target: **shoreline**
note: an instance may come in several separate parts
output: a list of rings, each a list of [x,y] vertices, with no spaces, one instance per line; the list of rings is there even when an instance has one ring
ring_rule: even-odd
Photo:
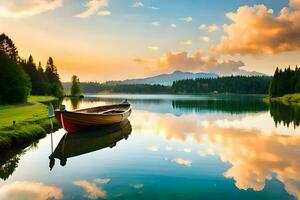
[[[267,97],[263,99],[267,101],[269,102],[269,101],[285,103],[293,103],[300,104],[300,95],[299,93],[297,94],[288,94],[281,97]]]
[[[0,108],[2,108],[0,111],[0,152],[22,145],[31,143],[46,136],[51,130],[51,125],[50,120],[47,113],[47,105],[40,103],[43,102],[47,102],[55,100],[57,98],[46,96],[31,96],[26,104],[18,105],[1,105]],[[55,118],[53,121],[53,132],[59,128],[59,125]],[[13,125],[13,121],[15,121],[15,125]]]

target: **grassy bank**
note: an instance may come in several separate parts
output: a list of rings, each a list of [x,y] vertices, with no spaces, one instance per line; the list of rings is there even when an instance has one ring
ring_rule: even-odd
[[[39,102],[44,102],[54,100],[54,98],[49,96],[31,96],[26,104],[14,105],[1,105],[0,108],[0,151],[6,149],[10,148],[17,145],[33,141],[37,139],[45,136],[50,129],[50,121],[47,115],[47,106]],[[54,120],[55,127],[58,127],[58,124],[56,120]],[[13,121],[15,121],[15,125],[13,125]]]
[[[281,97],[278,97],[268,98],[268,100],[273,101],[287,102],[292,103],[300,103],[300,93],[296,93],[298,94],[288,94]]]

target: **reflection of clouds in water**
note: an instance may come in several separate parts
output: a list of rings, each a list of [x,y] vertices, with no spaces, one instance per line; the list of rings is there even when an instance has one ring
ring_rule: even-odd
[[[62,198],[62,189],[55,186],[46,185],[42,183],[38,182],[21,181],[17,181],[7,185],[2,186],[0,189],[0,199],[3,200],[36,200],[51,199],[55,199],[57,200]]]
[[[109,179],[104,179],[98,178],[93,180],[95,181],[93,182],[100,184],[106,184],[111,180]]]
[[[107,196],[107,194],[105,190],[104,190],[100,187],[95,184],[98,184],[103,185],[107,184],[110,180],[111,179],[104,179],[96,178],[98,179],[94,179],[94,182],[90,182],[85,180],[80,180],[72,182],[75,185],[80,187],[87,193],[82,196],[91,199],[96,199],[101,198],[105,199]]]
[[[143,184],[139,183],[137,184],[131,184],[129,185],[136,189],[141,189],[145,186]]]
[[[148,150],[155,152],[159,151],[159,147],[157,146],[152,146],[148,148],[150,149]]]
[[[170,146],[167,146],[165,147],[166,151],[172,151],[174,149]]]
[[[181,141],[186,141],[189,137],[197,144],[205,144],[209,147],[205,150],[200,150],[196,153],[201,156],[212,155],[219,155],[222,161],[230,163],[232,167],[224,173],[225,177],[234,179],[238,188],[243,189],[247,189],[251,188],[257,191],[264,189],[266,180],[271,179],[273,174],[284,184],[286,191],[300,199],[300,138],[299,129],[289,129],[285,128],[284,134],[288,133],[290,135],[282,135],[283,128],[277,129],[272,125],[268,124],[268,117],[264,115],[245,115],[244,118],[217,120],[210,119],[206,121],[204,127],[202,121],[202,116],[192,115],[183,115],[179,117],[167,114],[162,115],[146,112],[135,113],[140,120],[144,116],[152,119],[151,126],[144,127],[148,130],[158,134],[169,140],[174,139]],[[190,163],[183,159],[175,159],[174,162],[188,166]],[[135,130],[143,132],[143,126],[134,125]],[[267,128],[262,129],[265,123]],[[134,120],[136,124],[139,121]],[[256,124],[258,128],[254,128]]]
[[[184,148],[183,151],[187,153],[191,153],[192,151],[192,149],[190,148]]]
[[[191,167],[192,165],[192,160],[185,159],[181,158],[177,158],[171,161],[174,162],[178,164],[183,165],[187,167]]]
[[[174,134],[169,131],[174,131],[179,132],[178,136],[180,136],[182,140],[186,140],[190,133],[200,133],[202,129],[207,128],[212,125],[217,125],[226,128],[239,128],[248,130],[259,129],[262,133],[267,134],[271,134],[275,131],[277,133],[288,135],[295,134],[300,134],[300,128],[296,129],[286,127],[283,125],[279,125],[276,127],[273,120],[268,112],[263,113],[245,114],[238,115],[210,114],[196,115],[198,114],[184,114],[180,116],[175,116],[171,114],[158,114],[145,111],[135,111],[131,117],[132,125],[134,130],[140,130],[146,133],[157,133],[163,135],[168,139],[168,134]],[[168,123],[168,126],[163,125]],[[159,126],[161,122],[162,126]]]
[[[300,141],[300,136],[282,136],[277,134],[269,135],[269,136],[262,134],[258,131],[246,131],[241,129],[227,128],[220,128],[214,127],[207,130],[206,137],[210,147],[214,149],[220,156],[222,161],[231,163],[232,167],[225,173],[225,177],[232,178],[236,181],[236,186],[241,189],[246,189],[251,188],[257,191],[262,190],[265,185],[265,181],[272,178],[272,174],[276,175],[277,179],[284,183],[286,190],[290,193],[300,198],[299,194],[300,190],[300,153],[299,149]]]

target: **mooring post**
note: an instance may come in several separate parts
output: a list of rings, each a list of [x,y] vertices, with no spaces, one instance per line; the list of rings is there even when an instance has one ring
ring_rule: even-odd
[[[51,128],[51,133],[50,131],[51,137],[51,151],[53,154],[53,128],[54,130],[52,118],[55,116],[54,113],[54,109],[52,103],[50,103],[48,107],[48,116],[50,120]]]

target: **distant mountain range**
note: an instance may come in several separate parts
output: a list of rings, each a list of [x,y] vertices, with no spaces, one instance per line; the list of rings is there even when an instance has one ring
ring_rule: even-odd
[[[173,82],[179,80],[191,79],[202,78],[215,78],[219,77],[219,75],[215,73],[193,73],[189,72],[175,71],[175,72],[168,74],[161,74],[156,76],[144,78],[136,79],[130,79],[122,81],[109,81],[105,83],[110,84],[152,84],[168,85],[172,85]]]

